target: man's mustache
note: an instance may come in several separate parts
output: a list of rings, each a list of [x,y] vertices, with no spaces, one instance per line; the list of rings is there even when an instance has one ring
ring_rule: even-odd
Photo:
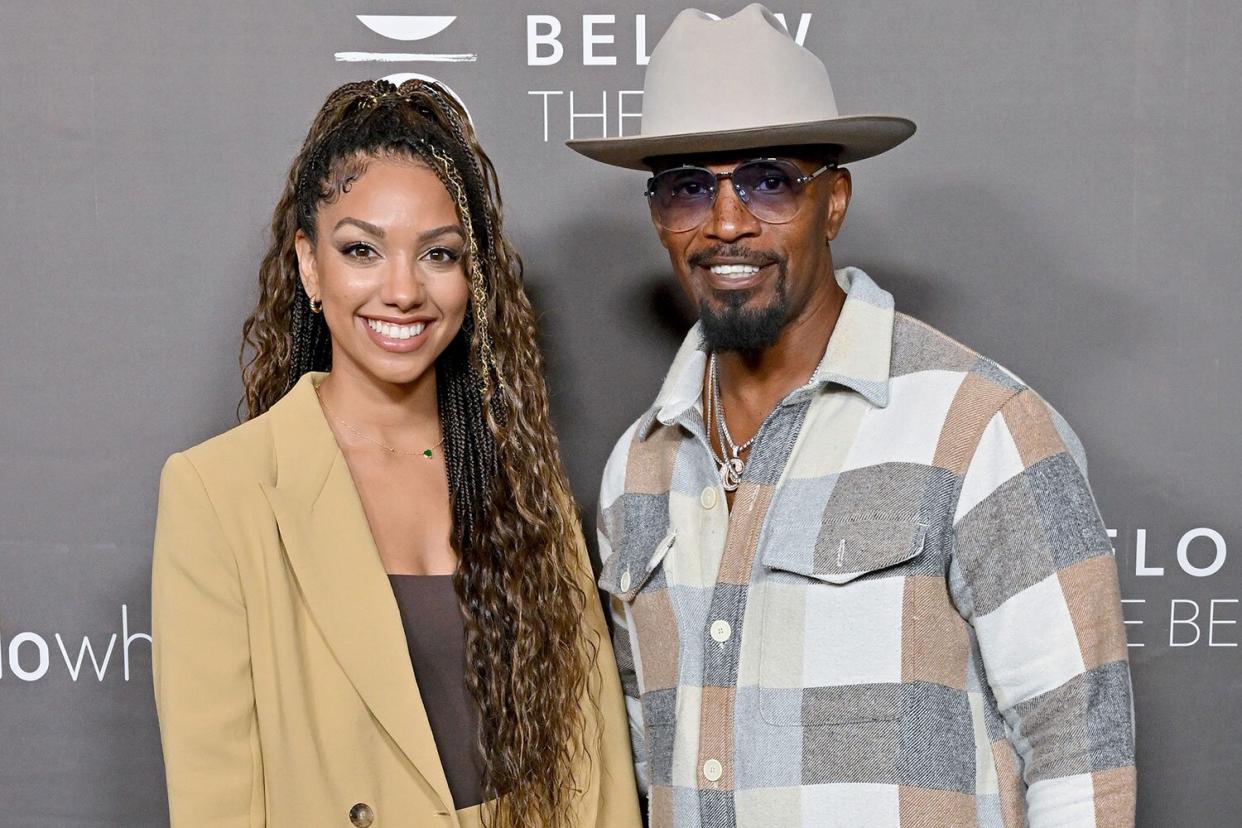
[[[687,262],[693,267],[706,267],[711,260],[726,258],[759,267],[774,263],[784,263],[784,258],[773,251],[765,250],[756,250],[740,245],[716,245],[696,252],[687,257]]]

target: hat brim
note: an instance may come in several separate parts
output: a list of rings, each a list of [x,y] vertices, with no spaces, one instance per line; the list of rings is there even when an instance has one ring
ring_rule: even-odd
[[[606,164],[637,170],[649,170],[648,159],[661,157],[776,146],[835,145],[841,147],[837,162],[843,165],[880,154],[902,143],[914,134],[916,127],[912,121],[897,116],[875,115],[858,115],[808,122],[755,127],[736,130],[665,135],[576,140],[565,142],[568,147],[589,158]]]

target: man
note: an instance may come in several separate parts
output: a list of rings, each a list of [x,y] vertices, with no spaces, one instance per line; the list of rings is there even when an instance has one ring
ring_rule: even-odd
[[[1131,694],[1116,570],[1108,537],[1087,484],[1082,449],[1066,422],[1018,377],[926,325],[894,311],[892,297],[859,269],[833,267],[830,244],[842,226],[852,188],[844,163],[881,153],[910,137],[914,124],[893,117],[838,117],[825,68],[760,5],[721,21],[692,9],[678,16],[650,58],[640,136],[570,143],[589,158],[655,173],[647,186],[652,218],[679,281],[700,312],[653,406],[620,438],[604,473],[600,503],[601,585],[610,595],[638,770],[654,826],[1132,826],[1135,794]]]

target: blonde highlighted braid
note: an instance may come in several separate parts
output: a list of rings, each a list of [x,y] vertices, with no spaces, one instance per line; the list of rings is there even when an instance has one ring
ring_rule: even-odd
[[[434,168],[455,202],[466,232],[468,267],[470,271],[470,288],[479,354],[485,398],[492,393],[490,376],[494,366],[488,322],[488,297],[481,264],[479,248],[471,220],[465,185],[448,156],[431,144],[423,142],[426,152],[435,162]]]

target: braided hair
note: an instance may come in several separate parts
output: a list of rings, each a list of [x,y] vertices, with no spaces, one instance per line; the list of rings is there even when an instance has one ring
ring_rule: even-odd
[[[322,314],[314,313],[300,280],[294,242],[298,229],[313,241],[318,207],[346,192],[372,158],[398,156],[419,159],[436,173],[455,204],[467,236],[466,270],[470,283],[470,305],[461,329],[435,362],[436,382],[453,521],[452,542],[459,560],[453,583],[466,621],[467,685],[480,712],[479,744],[489,825],[569,825],[573,795],[582,785],[574,777],[575,760],[598,744],[600,733],[583,733],[587,723],[581,704],[589,686],[598,640],[584,640],[582,621],[588,595],[578,584],[584,572],[577,518],[549,415],[541,356],[536,346],[534,316],[523,286],[521,260],[503,235],[500,196],[493,165],[480,146],[463,107],[437,83],[413,79],[397,87],[384,81],[345,84],[329,96],[292,164],[272,221],[272,242],[259,270],[259,304],[244,323],[241,357],[247,414],[254,418],[268,409],[307,372],[331,370],[331,335]]]

